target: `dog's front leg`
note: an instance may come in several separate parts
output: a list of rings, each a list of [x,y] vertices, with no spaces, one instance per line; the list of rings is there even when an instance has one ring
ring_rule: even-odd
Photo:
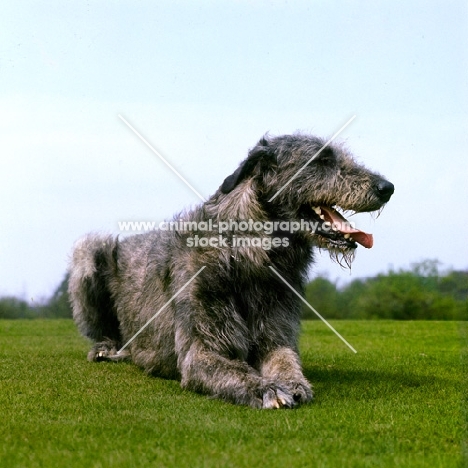
[[[189,350],[179,360],[179,368],[182,376],[181,383],[182,387],[228,401],[257,408],[273,409],[283,407],[291,407],[294,403],[287,393],[279,386],[262,378],[259,373],[245,362],[235,359],[229,359],[207,348],[198,342],[191,345]]]
[[[229,359],[207,348],[199,342],[194,342],[183,356],[179,357],[179,366],[182,378],[181,383],[182,387],[239,404],[248,405],[257,408],[262,408],[261,378],[258,372],[244,362],[239,360]]]
[[[288,347],[279,347],[269,352],[262,361],[260,368],[261,376],[265,379],[275,383],[280,387],[285,390],[288,395],[293,398],[293,405],[300,403],[308,403],[313,397],[313,393],[310,384],[304,376],[302,372],[299,356],[295,351]]]

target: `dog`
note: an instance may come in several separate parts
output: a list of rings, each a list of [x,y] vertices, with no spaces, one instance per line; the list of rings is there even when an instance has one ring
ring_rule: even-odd
[[[183,212],[173,218],[172,225],[179,229],[160,229],[122,239],[108,235],[90,234],[76,243],[71,259],[69,289],[74,319],[81,333],[95,342],[87,357],[91,361],[111,361],[130,360],[152,375],[181,380],[181,387],[237,404],[266,409],[291,408],[311,401],[313,394],[311,385],[303,375],[298,350],[301,310],[301,301],[286,283],[302,293],[315,247],[323,248],[349,264],[358,245],[372,248],[373,236],[352,227],[339,211],[370,212],[381,210],[393,194],[394,186],[382,176],[367,169],[355,161],[349,151],[339,144],[326,145],[324,140],[304,133],[274,137],[266,135],[250,150],[247,157],[206,202],[192,210]],[[219,228],[215,236],[206,237],[209,225]]]

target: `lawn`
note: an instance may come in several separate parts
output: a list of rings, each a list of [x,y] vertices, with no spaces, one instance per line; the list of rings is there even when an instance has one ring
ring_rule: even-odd
[[[333,325],[359,351],[355,355],[320,322],[304,322],[301,345],[305,374],[313,382],[316,394],[315,402],[294,410],[261,411],[233,405],[181,390],[178,382],[149,377],[130,363],[90,363],[86,361],[87,341],[79,336],[71,320],[2,321],[0,327],[0,467],[22,467],[300,467],[468,467],[466,458],[468,323],[451,322],[333,321]]]

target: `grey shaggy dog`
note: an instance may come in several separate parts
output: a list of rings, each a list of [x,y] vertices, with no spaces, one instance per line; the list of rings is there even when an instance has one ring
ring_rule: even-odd
[[[298,350],[301,309],[300,300],[269,267],[273,267],[297,292],[302,292],[314,247],[325,248],[349,264],[358,243],[368,248],[372,246],[372,236],[340,223],[346,221],[338,211],[369,212],[380,210],[392,195],[394,188],[386,179],[356,163],[350,154],[340,145],[327,146],[273,200],[269,201],[325,144],[324,139],[299,134],[289,136],[263,137],[236,170],[206,202],[194,209],[173,217],[176,222],[236,221],[277,222],[269,232],[247,231],[234,224],[219,239],[219,245],[197,246],[193,239],[208,235],[204,230],[159,230],[122,239],[92,233],[76,243],[72,257],[69,286],[74,318],[81,333],[96,342],[87,356],[90,361],[129,359],[149,373],[157,376],[180,379],[182,387],[238,404],[259,408],[290,408],[313,399],[311,385],[303,375]],[[314,230],[283,231],[279,222],[302,221],[316,222]],[[117,352],[159,311],[158,315],[121,353]],[[180,291],[201,267],[205,267],[190,284]],[[241,236],[244,244],[237,242]]]

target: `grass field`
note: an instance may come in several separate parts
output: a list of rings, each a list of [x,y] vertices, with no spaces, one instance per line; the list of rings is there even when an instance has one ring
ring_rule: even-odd
[[[78,334],[71,320],[0,321],[0,467],[255,467],[451,467],[468,466],[466,458],[468,323],[443,322],[335,321],[334,325],[359,352],[355,355],[320,322],[304,322],[301,346],[305,374],[314,384],[316,399],[314,403],[294,410],[264,411],[235,406],[181,390],[178,382],[149,377],[131,364],[87,363],[88,343]]]

